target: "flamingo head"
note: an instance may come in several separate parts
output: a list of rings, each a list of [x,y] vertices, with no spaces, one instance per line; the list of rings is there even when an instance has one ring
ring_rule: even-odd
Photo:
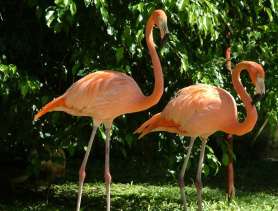
[[[166,14],[163,10],[157,9],[159,10],[155,10],[152,15],[153,21],[154,21],[154,25],[158,27],[160,31],[160,37],[163,44],[167,38],[169,33],[167,23],[167,18]]]
[[[265,72],[263,68],[260,64],[254,63],[252,74],[249,76],[251,76],[251,80],[255,87],[255,94],[253,98],[252,104],[254,105],[254,104],[262,99],[265,93],[265,85],[264,81],[265,77]]]

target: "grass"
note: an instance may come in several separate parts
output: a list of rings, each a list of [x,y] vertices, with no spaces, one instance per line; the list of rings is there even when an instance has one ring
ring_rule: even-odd
[[[203,179],[204,183],[203,194],[203,206],[205,211],[225,210],[230,211],[249,211],[253,210],[264,211],[278,211],[278,162],[256,162],[247,164],[248,168],[244,166],[239,167],[236,171],[236,198],[228,204],[225,194],[225,182],[223,174],[214,177]],[[130,178],[129,184],[126,179],[120,180],[122,174],[127,171],[120,170],[113,175],[113,182],[111,188],[111,210],[116,211],[176,211],[181,210],[179,190],[177,183],[172,181],[158,180],[156,175],[148,180],[144,183],[142,179],[136,180],[136,175]],[[26,187],[18,191],[11,197],[7,197],[5,201],[0,198],[0,211],[16,211],[43,210],[60,211],[75,210],[77,190],[78,188],[75,175],[75,179],[69,179],[62,184],[51,185],[48,201],[46,199],[46,190],[36,190]],[[105,210],[106,204],[106,200],[104,184],[100,177],[94,182],[85,182],[82,203],[82,210],[89,210],[100,211]],[[187,179],[186,181],[191,181],[191,185],[186,185],[186,192],[188,204],[191,210],[196,210],[197,206],[197,200],[196,191],[192,181]],[[89,175],[88,181],[94,181]]]
[[[112,184],[112,191],[111,200],[112,205],[111,210],[123,211],[140,210],[145,210],[154,211],[159,210],[172,211],[176,211],[180,210],[179,190],[176,185],[167,185],[129,184],[124,184],[118,183],[116,184]],[[271,193],[257,192],[253,193],[241,191],[237,191],[237,197],[232,202],[228,203],[226,199],[223,191],[217,188],[205,187],[203,190],[204,204],[204,210],[226,210],[235,211],[242,210],[246,211],[250,210],[261,210],[263,211],[278,210],[278,196]],[[25,199],[15,200],[12,203],[0,204],[0,210],[9,210],[13,211],[22,210],[74,210],[76,201],[77,184],[72,183],[67,183],[60,185],[54,185],[51,190],[49,201],[47,204],[45,197],[44,199],[42,192],[38,192],[36,196],[30,197],[25,196]],[[105,210],[105,192],[103,183],[86,183],[84,187],[84,192],[82,200],[82,206],[83,210]],[[196,192],[194,187],[191,186],[186,188],[190,210],[196,210]]]

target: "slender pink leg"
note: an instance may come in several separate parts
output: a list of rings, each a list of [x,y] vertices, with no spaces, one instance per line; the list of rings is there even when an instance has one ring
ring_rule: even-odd
[[[228,197],[228,201],[231,201],[235,196],[234,178],[234,174],[233,159],[233,137],[231,134],[227,134],[229,135],[226,135],[225,140],[227,144],[228,156],[228,164],[226,168],[227,182],[226,192]]]
[[[79,173],[79,186],[78,195],[76,211],[80,211],[81,200],[82,194],[83,185],[86,174],[85,170],[88,159],[91,149],[94,139],[98,126],[94,126],[93,129],[89,142],[87,148],[85,155],[80,168]]]
[[[110,146],[110,131],[111,127],[110,125],[106,127],[106,137],[105,154],[105,169],[104,174],[106,189],[107,201],[107,205],[106,210],[109,211],[110,211],[110,206],[111,202],[110,197],[110,191],[111,177],[109,164]]]
[[[196,180],[195,185],[197,190],[198,204],[198,211],[201,211],[202,209],[202,184],[201,177],[203,162],[204,158],[205,148],[207,140],[207,139],[202,138],[202,143],[201,147],[199,160],[197,173],[196,178]]]
[[[191,137],[190,143],[189,145],[187,154],[183,164],[182,168],[180,172],[179,183],[181,196],[181,200],[183,205],[184,211],[186,211],[187,210],[186,199],[184,188],[184,179],[185,171],[188,163],[188,159],[189,160],[192,148],[195,138],[196,137]]]

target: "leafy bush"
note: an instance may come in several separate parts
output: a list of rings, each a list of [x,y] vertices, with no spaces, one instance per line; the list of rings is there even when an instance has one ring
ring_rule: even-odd
[[[57,0],[50,2],[31,0],[19,2],[15,1],[1,2],[0,16],[1,26],[0,46],[0,82],[2,118],[0,132],[1,156],[11,159],[16,156],[23,160],[30,155],[31,149],[40,147],[45,143],[66,150],[67,156],[74,158],[82,157],[91,129],[91,120],[87,118],[78,118],[59,113],[51,113],[36,123],[32,123],[32,117],[39,108],[54,97],[60,95],[75,81],[90,72],[102,69],[113,69],[127,73],[133,76],[145,94],[149,94],[153,87],[153,80],[151,64],[144,38],[145,23],[151,11],[157,8],[163,8],[167,14],[171,35],[166,46],[157,48],[161,59],[165,80],[165,92],[160,102],[150,110],[136,114],[132,114],[116,119],[113,128],[112,156],[118,159],[133,159],[147,162],[145,157],[165,161],[165,166],[171,173],[179,164],[180,160],[184,155],[184,145],[187,139],[175,137],[171,134],[153,134],[145,137],[143,142],[138,142],[136,136],[131,133],[145,120],[153,114],[161,110],[178,89],[196,83],[207,83],[226,88],[235,96],[231,83],[230,75],[225,69],[225,61],[224,56],[226,27],[230,27],[233,33],[232,48],[232,59],[234,64],[242,60],[253,60],[263,64],[267,72],[266,77],[267,96],[258,107],[259,115],[258,128],[267,117],[271,126],[277,125],[278,107],[277,52],[278,7],[277,2],[272,0],[240,1],[200,1],[186,0],[172,1],[166,0],[125,2],[121,1],[93,0]],[[215,172],[219,165],[212,148],[208,146],[206,172]],[[96,157],[100,158],[103,154],[98,151],[103,149],[103,129],[100,129],[97,139],[102,142],[96,144]],[[240,117],[244,119],[244,110],[241,102],[239,105]],[[245,76],[243,80],[249,91],[251,87]],[[210,139],[223,135],[218,133]],[[253,132],[246,137],[254,136]]]

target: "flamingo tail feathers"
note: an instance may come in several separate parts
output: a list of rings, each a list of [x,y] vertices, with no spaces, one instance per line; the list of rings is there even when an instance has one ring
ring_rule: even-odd
[[[151,132],[160,125],[159,124],[159,123],[161,119],[161,113],[158,113],[142,124],[139,128],[134,131],[134,133],[136,133],[140,134],[139,136],[139,140],[140,139],[147,134]]]
[[[170,120],[166,119],[161,116],[161,113],[157,113],[159,114],[156,114],[148,120],[141,125],[138,129],[133,132],[136,133],[141,134],[139,135],[139,139],[140,139],[147,134],[156,131],[163,131],[180,134],[187,134],[187,131],[183,129],[182,128],[180,125],[172,120]]]
[[[54,99],[50,102],[44,106],[43,107],[34,117],[33,121],[35,121],[45,114],[52,111],[56,108],[59,107],[64,106],[65,102],[63,98],[61,97],[57,97],[59,98]]]

